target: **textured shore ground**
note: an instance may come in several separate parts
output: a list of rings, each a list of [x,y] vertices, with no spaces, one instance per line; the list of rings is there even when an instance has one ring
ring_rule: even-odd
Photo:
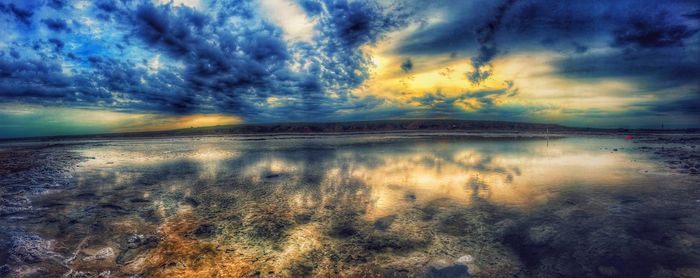
[[[519,139],[504,146],[494,142],[472,150],[472,143],[446,136],[411,140],[378,138],[349,139],[337,144],[318,143],[325,139],[276,139],[283,143],[262,143],[249,137],[239,141],[246,148],[221,147],[236,138],[187,139],[183,141],[123,142],[95,141],[61,145],[50,144],[5,146],[0,152],[0,276],[136,277],[287,276],[474,276],[478,277],[625,276],[694,277],[700,276],[700,190],[697,185],[700,163],[697,135],[646,135],[624,145],[613,142],[594,150],[562,156],[573,149],[559,148],[548,165],[575,163],[568,160],[607,159],[614,163],[631,160],[629,168],[639,172],[623,180],[616,179],[630,174],[613,172],[611,179],[590,173],[592,182],[608,182],[617,186],[575,183],[571,186],[549,189],[518,188],[518,181],[531,179],[527,172],[541,169],[507,162],[521,145],[544,145],[533,139]],[[537,173],[528,185],[547,184],[551,178]],[[441,192],[419,186],[423,179]],[[575,172],[560,176],[564,184]],[[505,155],[492,154],[497,149]]]

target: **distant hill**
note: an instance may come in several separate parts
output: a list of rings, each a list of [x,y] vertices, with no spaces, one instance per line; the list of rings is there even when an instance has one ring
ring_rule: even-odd
[[[457,120],[381,120],[377,121],[338,122],[316,123],[282,123],[260,124],[248,124],[192,128],[153,132],[125,133],[117,136],[178,136],[201,135],[224,135],[231,134],[246,135],[269,134],[321,134],[354,133],[401,132],[435,132],[439,131],[452,132],[466,131],[473,132],[545,132],[570,131],[579,129],[552,124],[523,123],[517,122],[487,121]],[[106,136],[115,136],[115,134],[110,134]]]
[[[269,133],[332,133],[355,132],[377,132],[400,131],[461,131],[525,131],[566,130],[571,129],[562,125],[492,121],[447,120],[446,120],[383,120],[379,121],[340,122],[320,123],[289,123],[267,124],[254,124],[201,128],[202,131],[212,131],[216,133],[241,133],[246,134]]]
[[[672,130],[639,130],[617,129],[584,128],[570,127],[554,124],[494,121],[456,120],[380,120],[376,121],[339,122],[317,123],[285,123],[263,124],[248,124],[191,128],[163,131],[117,133],[86,135],[60,136],[32,138],[45,140],[91,138],[150,137],[209,135],[225,135],[290,134],[365,133],[390,132],[453,132],[488,133],[598,133],[621,132],[649,133],[664,132],[698,132],[698,129]],[[8,140],[22,140],[20,139],[4,139]]]

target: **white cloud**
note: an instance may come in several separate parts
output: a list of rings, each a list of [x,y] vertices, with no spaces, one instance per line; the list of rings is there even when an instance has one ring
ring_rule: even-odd
[[[148,66],[148,70],[149,74],[153,74],[158,72],[161,67],[160,58],[160,54],[158,54],[149,60]]]
[[[314,34],[314,22],[307,17],[302,9],[297,4],[290,0],[260,0],[261,10],[264,15],[285,31],[285,39],[293,41],[304,41],[311,42]]]
[[[201,0],[157,0],[156,2],[160,4],[164,4],[171,3],[175,6],[179,6],[182,5],[190,7],[196,9],[202,9],[202,4]]]

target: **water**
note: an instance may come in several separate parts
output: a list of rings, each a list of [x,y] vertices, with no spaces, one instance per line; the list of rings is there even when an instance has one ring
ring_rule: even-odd
[[[40,208],[33,216],[6,221],[16,228],[52,241],[52,249],[60,259],[37,261],[42,268],[62,273],[72,270],[95,274],[108,270],[114,276],[137,274],[148,276],[373,276],[474,276],[478,277],[547,276],[605,276],[694,275],[700,272],[700,249],[697,193],[688,177],[668,174],[662,166],[634,150],[634,144],[614,137],[576,137],[547,140],[532,138],[509,139],[424,136],[369,135],[365,136],[244,138],[218,137],[101,141],[72,147],[88,159],[73,174],[76,186],[32,197],[32,206]]]

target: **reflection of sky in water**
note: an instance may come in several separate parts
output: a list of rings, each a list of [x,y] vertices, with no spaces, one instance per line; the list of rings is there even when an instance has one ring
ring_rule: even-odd
[[[629,163],[632,159],[629,154],[615,153],[598,149],[581,149],[581,143],[574,140],[561,140],[547,147],[540,141],[509,143],[472,142],[451,144],[447,143],[427,144],[389,153],[379,153],[371,159],[376,162],[369,164],[357,163],[350,175],[363,181],[371,190],[372,200],[375,201],[373,212],[382,217],[395,212],[397,206],[402,206],[407,195],[421,205],[443,199],[449,199],[465,203],[474,198],[485,198],[499,204],[516,205],[542,202],[560,186],[600,184],[610,185],[628,182],[631,174],[637,174],[634,170],[642,165]]]
[[[471,274],[486,276],[497,273],[516,273],[521,264],[513,253],[498,242],[504,229],[519,219],[517,213],[546,205],[553,200],[557,203],[573,192],[603,190],[650,184],[666,177],[653,173],[657,166],[630,150],[630,143],[617,139],[593,138],[566,138],[549,141],[529,139],[514,140],[496,139],[487,140],[446,138],[355,137],[253,140],[207,137],[197,139],[151,140],[147,142],[115,141],[80,149],[83,155],[95,158],[82,163],[76,175],[79,181],[76,190],[51,196],[51,201],[71,204],[55,214],[83,214],[85,227],[56,236],[67,242],[77,242],[81,235],[99,235],[103,240],[94,244],[113,246],[123,259],[116,273],[149,273],[153,275],[207,275],[222,271],[237,271],[241,276],[252,270],[296,276],[305,274],[354,275],[375,267],[413,271],[448,266],[468,253],[468,265]],[[166,233],[158,248],[140,250],[138,254],[123,248],[125,238],[129,235],[155,233]],[[209,249],[208,243],[217,246],[209,259],[184,259],[185,268],[164,268],[160,266],[176,257],[188,258]],[[210,224],[212,236],[201,238],[192,235],[203,228]],[[613,200],[600,198],[590,204],[613,207]],[[561,203],[568,209],[556,212],[567,216],[578,209],[567,203]]]
[[[412,204],[424,205],[444,199],[467,204],[474,198],[484,198],[498,204],[518,206],[544,202],[550,194],[555,194],[560,188],[575,185],[587,186],[628,184],[635,179],[641,180],[640,170],[654,167],[634,153],[623,152],[628,143],[621,140],[576,138],[550,141],[536,140],[502,141],[472,140],[465,141],[435,140],[400,141],[391,144],[356,142],[352,139],[340,138],[334,142],[316,142],[312,140],[220,141],[216,138],[206,138],[201,141],[180,140],[151,142],[147,144],[118,143],[84,150],[84,155],[96,158],[84,164],[81,171],[98,173],[103,176],[112,176],[115,184],[129,183],[156,171],[169,176],[161,177],[169,181],[163,183],[169,190],[191,193],[192,187],[204,181],[216,185],[234,180],[245,183],[244,190],[253,188],[260,183],[272,183],[287,186],[294,184],[293,188],[283,189],[287,193],[305,194],[319,186],[333,187],[353,180],[362,185],[364,194],[368,194],[368,219],[386,216]],[[298,202],[303,196],[289,198]],[[612,152],[613,147],[622,151]]]

